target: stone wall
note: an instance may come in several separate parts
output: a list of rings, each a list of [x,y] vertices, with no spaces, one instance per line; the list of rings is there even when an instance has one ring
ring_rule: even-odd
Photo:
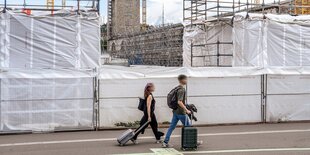
[[[141,28],[140,27],[140,0],[112,0],[112,36],[117,36],[125,34],[129,32],[139,32]]]

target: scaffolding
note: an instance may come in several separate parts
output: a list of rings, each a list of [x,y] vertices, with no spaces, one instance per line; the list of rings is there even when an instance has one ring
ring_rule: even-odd
[[[294,8],[295,14],[310,14],[310,0],[295,0],[295,6]]]
[[[236,13],[243,12],[251,13],[252,12],[259,12],[263,14],[267,13],[286,14],[297,15],[306,14],[310,14],[310,0],[275,0],[271,3],[266,3],[266,0],[183,0],[183,21],[187,24],[187,28],[198,28],[206,32],[207,35],[209,30],[218,27],[233,26],[232,20]],[[232,52],[227,52],[227,46],[233,46],[233,41],[223,40],[220,35],[223,30],[218,28],[214,34],[213,38],[209,38],[213,36],[206,36],[203,42],[191,42],[191,66],[197,67],[193,61],[199,58],[203,59],[203,65],[199,65],[199,67],[204,66],[229,67],[231,66],[231,62],[222,62],[226,60],[232,59],[233,55]],[[216,52],[209,51],[209,49],[215,49]]]
[[[183,21],[188,22],[186,21],[190,21],[190,24],[193,24],[193,22],[199,19],[202,19],[207,20],[207,1],[205,0],[183,0]]]
[[[113,59],[126,59],[129,65],[142,65],[165,66],[182,66],[182,62],[183,30],[183,24],[174,24],[172,25],[159,26],[153,27],[149,27],[146,31],[136,32],[129,29],[126,31],[127,33],[121,36],[115,37],[109,41],[110,53],[113,57]]]
[[[4,0],[3,3],[0,3],[0,8],[5,8],[2,10],[23,10],[42,11],[50,11],[52,12],[65,9],[66,10],[73,10],[79,12],[81,11],[81,8],[100,13],[100,0],[43,0],[39,2],[35,2],[35,3],[31,0],[25,0],[18,2],[12,2],[8,0]]]
[[[182,66],[183,28],[183,24],[162,24],[159,26],[153,26],[147,25],[147,21],[146,16],[147,12],[146,8],[147,2],[146,0],[142,0],[142,5],[140,5],[140,0],[119,0],[117,4],[115,0],[108,0],[108,27],[108,52],[111,56],[113,62],[126,61],[128,65],[144,65],[167,66]],[[142,12],[142,24],[140,21],[140,8]],[[135,4],[139,3],[139,5]]]

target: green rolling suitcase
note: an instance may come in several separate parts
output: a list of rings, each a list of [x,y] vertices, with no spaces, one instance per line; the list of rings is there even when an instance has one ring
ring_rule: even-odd
[[[181,149],[185,151],[190,150],[197,150],[198,146],[197,142],[198,138],[198,131],[196,127],[195,127],[189,126],[191,127],[183,127],[182,129],[181,144],[182,142],[181,147]],[[192,125],[192,122],[191,123]]]

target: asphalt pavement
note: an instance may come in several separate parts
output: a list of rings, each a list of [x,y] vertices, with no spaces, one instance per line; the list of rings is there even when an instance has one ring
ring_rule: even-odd
[[[138,141],[139,143],[135,145],[130,143],[126,146],[122,147],[118,146],[115,138],[125,130],[94,131],[72,132],[67,132],[40,134],[8,135],[0,135],[0,155],[95,155],[118,154],[156,154],[160,155],[170,151],[170,155],[177,154],[186,154],[229,155],[304,155],[310,155],[310,123],[286,123],[284,124],[266,124],[244,125],[221,126],[201,127],[198,128],[199,134],[199,140],[204,141],[197,151],[185,152],[180,149],[180,128],[176,129],[171,139],[171,143],[174,147],[171,149],[162,149],[160,144],[156,144],[152,132],[148,129],[145,134],[140,136]],[[164,132],[168,129],[159,129]]]

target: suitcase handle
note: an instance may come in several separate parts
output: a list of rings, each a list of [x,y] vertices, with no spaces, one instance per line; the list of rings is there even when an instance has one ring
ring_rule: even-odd
[[[134,132],[135,134],[139,132],[144,128],[151,122],[147,121],[148,122],[144,123],[141,127],[137,128]]]

